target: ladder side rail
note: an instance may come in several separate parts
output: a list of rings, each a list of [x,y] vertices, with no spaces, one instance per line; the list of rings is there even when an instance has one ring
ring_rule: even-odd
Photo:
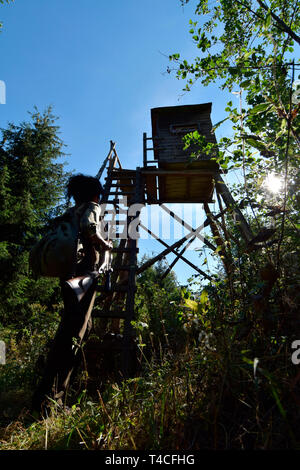
[[[100,180],[100,179],[107,164],[110,160],[114,149],[115,143],[111,141],[110,142],[110,149],[108,154],[103,163],[96,176],[96,178]]]
[[[126,378],[129,374],[130,362],[130,350],[131,342],[133,339],[133,327],[131,323],[135,316],[135,299],[136,285],[137,263],[137,250],[138,240],[135,238],[130,238],[130,234],[128,234],[127,244],[130,249],[129,256],[128,287],[125,310],[126,312],[126,317],[124,322],[123,341],[122,368],[123,374]],[[143,200],[142,193],[142,185],[141,172],[138,167],[136,170],[136,180],[134,203],[139,203]],[[140,218],[140,212],[138,211],[134,216],[128,215],[128,220],[129,222],[137,218],[136,217]],[[136,229],[138,230],[139,223]]]

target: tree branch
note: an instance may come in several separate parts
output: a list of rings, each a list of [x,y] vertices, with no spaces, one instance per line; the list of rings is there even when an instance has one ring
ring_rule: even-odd
[[[271,10],[270,9],[270,13],[272,17],[283,31],[284,31],[293,39],[300,44],[300,38],[289,26]],[[269,7],[260,0],[257,0],[258,3],[264,10],[269,11]]]
[[[278,27],[285,32],[293,39],[300,44],[300,37],[282,20],[275,13],[270,10],[270,13],[272,17],[276,22]],[[242,6],[256,16],[262,20],[265,19],[255,11],[250,8],[250,7],[239,0],[236,0],[236,3],[240,4]],[[269,7],[260,0],[257,0],[258,3],[264,10],[269,11]]]

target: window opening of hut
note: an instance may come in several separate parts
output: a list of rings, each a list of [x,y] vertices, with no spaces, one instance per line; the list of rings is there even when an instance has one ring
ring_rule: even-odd
[[[191,132],[198,131],[199,129],[199,127],[197,123],[194,123],[190,124],[181,124],[173,125],[175,124],[170,125],[170,132],[173,134],[183,134],[183,135]]]

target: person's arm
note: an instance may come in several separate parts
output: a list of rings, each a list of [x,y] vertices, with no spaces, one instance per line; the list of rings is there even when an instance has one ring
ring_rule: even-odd
[[[101,248],[104,250],[112,250],[113,246],[112,242],[103,238],[100,231],[100,226],[99,222],[101,210],[99,204],[91,202],[88,206],[81,218],[80,225],[81,232],[84,237],[91,240],[91,241],[96,248]]]

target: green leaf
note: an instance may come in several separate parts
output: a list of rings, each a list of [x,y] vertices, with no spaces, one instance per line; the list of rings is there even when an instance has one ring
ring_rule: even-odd
[[[287,123],[285,119],[282,119],[281,126],[281,132],[284,131],[287,127]]]
[[[261,151],[266,151],[270,150],[268,148],[264,143],[253,138],[245,138],[246,142],[253,147]]]
[[[252,81],[250,80],[247,80],[243,81],[240,85],[240,87],[245,89],[249,87],[251,85]]]
[[[216,123],[212,128],[213,132],[214,131],[222,124],[227,120],[230,118],[228,117],[226,117],[226,118]]]
[[[269,103],[262,103],[255,106],[249,110],[249,114],[258,114],[267,111],[272,105]]]
[[[265,27],[267,30],[270,26],[272,22],[271,12],[270,8],[269,10],[266,17],[265,23]]]
[[[209,299],[208,294],[206,290],[203,290],[201,293],[200,298],[200,302],[202,305],[207,303]]]
[[[196,301],[189,299],[185,299],[185,305],[192,310],[195,311],[198,309],[198,303]]]
[[[254,361],[246,357],[242,357],[242,360],[249,365],[253,366],[254,362]]]
[[[251,56],[252,52],[250,51],[249,51],[245,53],[244,54],[242,58],[245,60],[246,60]]]

